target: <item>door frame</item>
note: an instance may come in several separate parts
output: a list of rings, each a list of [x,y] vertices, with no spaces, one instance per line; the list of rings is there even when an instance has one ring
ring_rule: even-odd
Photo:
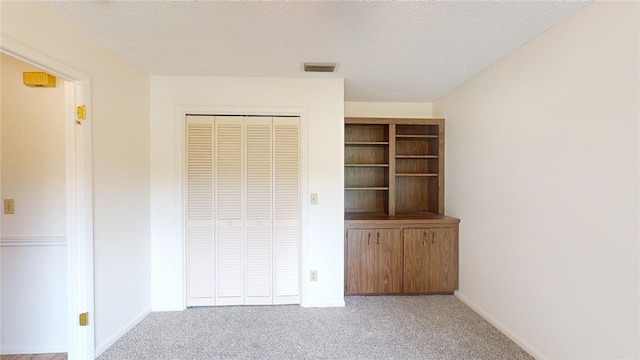
[[[91,109],[91,78],[87,75],[2,34],[0,45],[0,53],[41,69],[46,72],[73,84],[72,89],[65,89],[65,104],[66,122],[65,131],[66,157],[67,243],[67,284],[68,312],[67,316],[68,342],[67,352],[69,360],[95,358],[95,345],[93,260],[93,217],[92,184],[92,132]],[[86,108],[86,118],[77,125],[75,108],[84,104]],[[87,326],[79,327],[78,316],[84,312],[89,312],[89,321]]]
[[[179,220],[176,236],[180,242],[181,279],[180,289],[182,293],[179,299],[180,303],[179,310],[187,309],[187,282],[186,217],[186,119],[186,115],[223,116],[299,116],[300,162],[300,281],[299,287],[300,295],[300,305],[303,306],[307,292],[308,282],[304,280],[303,274],[307,273],[308,263],[307,221],[309,209],[309,203],[306,196],[308,192],[307,174],[308,144],[306,140],[308,135],[308,109],[303,107],[234,106],[198,105],[178,105],[176,108],[174,125],[175,143],[174,151],[178,169],[175,180],[178,203],[174,217]]]

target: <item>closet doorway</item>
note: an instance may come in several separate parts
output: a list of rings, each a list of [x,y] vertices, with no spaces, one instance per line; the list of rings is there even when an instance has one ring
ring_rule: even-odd
[[[185,160],[186,284],[187,306],[300,304],[301,215],[300,202],[301,191],[300,170],[300,116],[240,116],[218,115],[187,115],[185,119]]]

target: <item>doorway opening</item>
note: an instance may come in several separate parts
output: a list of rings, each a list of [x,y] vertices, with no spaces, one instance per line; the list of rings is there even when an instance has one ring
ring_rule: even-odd
[[[13,199],[13,215],[3,211],[0,223],[0,254],[2,258],[2,292],[3,300],[2,353],[36,353],[66,351],[69,359],[94,359],[93,290],[93,243],[91,157],[90,84],[89,77],[34,50],[3,36],[0,51],[3,61],[18,64],[56,76],[61,97],[54,100],[57,114],[61,117],[58,128],[50,123],[56,116],[44,116],[32,127],[14,127],[23,120],[24,112],[43,104],[21,103],[10,97],[17,94],[3,83],[10,80],[3,71],[2,112],[2,124],[0,131],[2,154],[0,177],[0,199]],[[36,309],[42,313],[32,319],[19,318],[18,324],[27,333],[42,329],[44,321],[54,321],[46,329],[59,329],[65,336],[54,338],[40,338],[31,343],[26,339],[9,338],[8,326],[13,324],[5,324],[5,311],[29,312]],[[56,157],[40,159],[39,166],[29,161],[23,152],[9,151],[8,145],[21,150],[27,142],[35,140],[37,134],[44,143],[38,145],[40,155],[55,151]],[[9,260],[22,261],[18,279],[3,271]],[[30,282],[43,274],[54,277],[55,281],[35,283],[36,289],[29,289]],[[35,291],[55,299],[40,298],[36,303],[21,300],[20,293],[32,302],[36,298],[26,291]],[[89,323],[85,326],[79,326],[79,313],[89,313]],[[86,105],[85,120],[79,119],[76,114],[76,107]],[[20,309],[7,308],[4,296],[15,296],[9,302]],[[61,312],[59,319],[46,319],[43,314]],[[5,115],[9,103],[14,113]],[[53,133],[44,130],[49,125]],[[6,126],[13,117],[18,119]],[[25,86],[21,82],[11,86]],[[46,191],[36,188],[46,186]],[[14,341],[10,345],[4,341]],[[44,91],[52,89],[35,89]]]

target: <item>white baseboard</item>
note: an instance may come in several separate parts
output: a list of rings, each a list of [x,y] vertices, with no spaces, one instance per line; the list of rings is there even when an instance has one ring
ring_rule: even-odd
[[[1,351],[0,352],[1,355],[26,354],[33,354],[56,353],[67,353],[67,343],[63,344],[51,344],[47,345],[37,344],[21,344],[17,345],[7,344],[1,344],[0,347]]]
[[[124,335],[134,327],[141,321],[149,314],[151,313],[151,307],[146,308],[113,334],[106,340],[100,344],[96,346],[95,353],[95,357],[98,357],[105,351],[114,344]]]
[[[345,303],[344,300],[340,302],[315,303],[305,302],[301,302],[300,306],[305,308],[322,307],[345,307]]]
[[[151,308],[151,312],[170,312],[183,311],[187,309],[187,307],[177,307],[163,306],[161,307],[153,307]]]
[[[519,336],[509,328],[496,319],[487,312],[472,301],[459,291],[455,291],[454,295],[460,300],[495,327],[529,354],[538,360],[550,360],[543,353],[539,351]]]

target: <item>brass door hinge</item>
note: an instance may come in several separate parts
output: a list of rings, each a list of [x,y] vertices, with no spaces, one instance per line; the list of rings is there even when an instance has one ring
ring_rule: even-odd
[[[87,326],[88,324],[88,312],[84,312],[79,315],[79,325],[82,326]]]
[[[81,105],[76,108],[76,112],[77,118],[76,122],[77,124],[81,124],[81,121],[86,119],[86,107],[85,105]]]

